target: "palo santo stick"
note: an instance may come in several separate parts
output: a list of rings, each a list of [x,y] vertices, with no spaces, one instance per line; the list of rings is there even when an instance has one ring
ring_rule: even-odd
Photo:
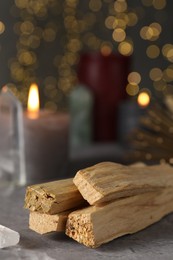
[[[90,205],[95,205],[97,204],[114,200],[118,198],[127,197],[163,188],[173,186],[173,167],[168,165],[148,166],[134,167],[136,166],[124,166],[119,164],[108,162],[104,162],[95,165],[91,167],[78,171],[73,181],[84,198],[88,201]]]
[[[27,189],[25,199],[25,208],[29,209],[31,211],[38,211],[43,213],[54,214],[68,210],[82,205],[86,203],[74,184],[73,183],[72,179],[64,179],[66,180],[61,180],[47,183],[30,186]]]
[[[30,212],[29,223],[29,228],[34,231],[40,234],[44,234],[52,232],[59,232],[63,231],[64,233],[65,229],[66,223],[69,212],[65,212],[53,215],[51,215],[43,213],[35,212]]]
[[[122,236],[126,234],[132,234],[143,229],[152,224],[158,221],[163,217],[169,213],[173,212],[173,188],[168,188],[160,191],[151,192],[130,197],[121,199],[105,205],[103,206],[90,206],[90,207],[72,212],[68,217],[66,228],[66,234],[70,237],[79,242],[89,247],[95,248],[118,237]]]

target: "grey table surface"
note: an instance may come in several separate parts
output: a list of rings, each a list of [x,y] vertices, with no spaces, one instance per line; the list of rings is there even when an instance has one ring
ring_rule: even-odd
[[[122,237],[104,245],[97,249],[91,249],[84,246],[61,234],[56,233],[42,236],[28,229],[28,217],[29,215],[27,210],[23,209],[23,205],[25,189],[21,188],[14,191],[10,196],[6,197],[1,196],[0,207],[0,223],[19,232],[21,236],[20,243],[16,246],[4,249],[0,249],[0,260],[13,260],[17,259],[42,260],[50,260],[54,259],[63,260],[73,260],[80,259],[84,260],[97,259],[137,260],[141,259],[144,260],[157,259],[169,260],[173,259],[173,214],[170,214],[159,222],[138,233]]]

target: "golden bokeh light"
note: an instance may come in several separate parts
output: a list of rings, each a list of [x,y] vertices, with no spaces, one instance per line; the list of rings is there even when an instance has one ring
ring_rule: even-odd
[[[109,29],[113,29],[113,25],[115,21],[115,17],[113,16],[108,16],[105,21],[105,26]]]
[[[166,57],[169,50],[173,49],[173,45],[171,44],[165,44],[164,46],[163,44],[162,53],[165,57]]]
[[[97,12],[101,9],[102,5],[102,1],[100,0],[90,0],[89,3],[89,7],[93,12]]]
[[[127,94],[131,96],[134,96],[138,94],[139,90],[139,86],[137,84],[133,84],[129,83],[128,85],[127,83],[126,90]]]
[[[162,30],[161,25],[158,23],[153,23],[148,26],[145,26],[141,28],[140,33],[141,38],[145,40],[147,40],[154,41],[158,39]]]
[[[173,49],[171,49],[167,52],[167,56],[166,56],[169,61],[172,62],[173,62]]]
[[[153,87],[154,85],[155,90],[160,91],[164,91],[166,89],[167,85],[167,83],[162,79],[158,80],[153,82]]]
[[[32,22],[28,21],[24,21],[24,22],[20,24],[20,27],[21,33],[26,34],[32,34],[34,30],[34,26]]]
[[[108,42],[103,42],[100,49],[102,55],[105,56],[109,56],[112,52],[113,47],[112,44],[111,44]]]
[[[153,59],[157,58],[160,54],[160,50],[158,46],[156,45],[151,45],[147,47],[146,53],[149,58]]]
[[[118,46],[118,50],[122,55],[126,56],[130,56],[133,52],[133,46],[132,42],[128,41],[125,41],[121,42]]]
[[[151,68],[149,75],[151,80],[156,81],[160,80],[162,78],[163,74],[162,70],[159,68],[153,68],[152,70]]]
[[[153,0],[153,4],[152,2],[154,8],[158,10],[164,9],[166,6],[166,2],[167,4],[166,0]]]
[[[126,29],[127,23],[124,19],[120,18],[117,18],[117,16],[114,20],[113,25],[113,29],[118,28],[120,28],[125,30]]]
[[[156,33],[156,36],[162,32],[162,28],[160,24],[156,22],[154,22],[150,24],[151,29],[152,28],[154,28],[158,31],[154,32]]]
[[[151,24],[150,23],[150,27],[152,30],[152,37],[149,39],[152,41],[154,41],[158,39],[162,31],[162,28],[160,24],[155,22]]]
[[[117,42],[121,42],[126,38],[126,34],[124,30],[120,28],[118,28],[113,31],[113,35],[112,35],[114,40]]]
[[[138,17],[137,17],[136,13],[131,12],[129,13],[128,14],[128,20],[127,25],[130,26],[135,26],[136,25],[138,21]]]
[[[131,72],[130,74],[129,72],[128,78],[128,82],[131,84],[139,84],[141,81],[141,75],[137,72]]]
[[[162,53],[165,58],[166,58],[171,62],[173,62],[173,44],[165,44],[162,49]]]
[[[141,91],[143,92],[140,92],[138,96],[137,101],[139,105],[139,106],[143,107],[143,108],[148,106],[150,103],[150,96],[148,92]]]
[[[151,39],[153,35],[153,31],[152,30],[149,26],[145,26],[143,27],[142,27],[140,31],[140,35],[142,39],[147,40]]]
[[[173,65],[172,65],[168,67],[163,71],[163,78],[166,82],[170,82],[173,81]]]
[[[51,77],[46,76],[40,81],[43,81],[43,94],[46,98],[43,103],[47,108],[56,109],[60,107],[59,103],[63,103],[69,92],[73,89],[77,82],[77,73],[76,68],[82,51],[98,51],[104,56],[109,56],[117,50],[121,54],[125,56],[130,56],[135,52],[136,46],[136,38],[129,38],[128,34],[134,29],[136,34],[146,41],[146,58],[150,61],[152,68],[148,75],[153,82],[154,90],[164,92],[157,95],[164,94],[170,82],[173,81],[173,69],[170,65],[173,61],[173,44],[166,42],[163,46],[161,37],[165,30],[162,31],[163,22],[162,17],[168,17],[164,10],[167,0],[141,0],[138,5],[133,5],[131,1],[123,0],[90,0],[84,4],[78,0],[67,0],[63,1],[51,0],[14,0],[14,4],[11,8],[10,13],[16,20],[13,30],[18,38],[16,46],[16,55],[9,60],[8,64],[12,80],[21,91],[21,97],[25,95],[29,85],[33,82],[38,82],[39,78],[39,73],[44,67],[44,62],[40,62],[40,51],[39,47],[44,47],[45,52],[41,61],[45,59],[47,53],[55,51],[55,55],[50,57],[47,64],[54,77],[53,82]],[[128,84],[126,88],[127,93],[132,96],[138,95],[140,90],[139,84],[143,84],[140,73],[137,68],[128,75]],[[160,53],[162,53],[168,64],[162,70],[158,68],[153,68],[158,66],[155,59],[160,58]],[[0,34],[4,32],[5,26],[3,22],[0,22]],[[153,11],[153,17],[149,20],[148,17]],[[147,25],[145,21],[150,21]]]
[[[115,1],[114,6],[115,11],[119,13],[124,12],[127,10],[127,5],[126,1]]]
[[[26,65],[31,65],[35,63],[36,61],[36,56],[34,52],[24,51],[20,51],[18,55],[18,59],[21,64]]]
[[[4,33],[5,29],[5,25],[1,20],[0,22],[0,34]]]
[[[77,51],[81,50],[82,46],[82,44],[80,40],[76,38],[74,38],[70,40],[67,46],[68,50],[70,50],[72,52],[79,52]]]

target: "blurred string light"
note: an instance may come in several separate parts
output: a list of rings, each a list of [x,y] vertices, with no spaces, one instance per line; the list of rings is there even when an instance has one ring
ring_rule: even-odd
[[[125,56],[130,56],[133,54],[134,50],[134,43],[132,39],[127,35],[127,31],[128,27],[132,27],[136,25],[140,19],[140,15],[138,15],[136,10],[131,8],[130,9],[126,0],[117,0],[114,2],[113,9],[114,9],[106,19],[105,21],[105,25],[109,30],[113,30],[112,35],[113,40],[114,40],[117,45],[117,49],[119,53]],[[141,81],[141,77],[139,73],[137,72],[131,72],[128,77],[128,83],[126,87],[126,91],[128,95],[133,96],[137,95],[138,94],[140,89],[139,84]]]
[[[18,93],[26,93],[30,84],[34,81],[41,84],[41,92],[45,99],[44,107],[55,110],[63,107],[68,93],[73,89],[77,82],[76,67],[79,60],[79,54],[83,49],[88,50],[99,50],[105,56],[109,55],[112,51],[113,47],[113,42],[110,31],[106,30],[104,23],[107,13],[114,13],[114,0],[91,0],[84,3],[77,0],[32,0],[15,0],[11,10],[12,15],[18,18],[18,22],[14,23],[14,31],[18,36],[18,41],[16,46],[17,52],[16,57],[11,58],[8,62],[14,84],[10,84],[10,87],[25,104],[26,98]],[[44,49],[43,57],[44,55],[52,66],[52,75],[45,75],[45,79],[40,78],[38,73],[43,66],[39,53],[39,49]],[[53,47],[55,52],[53,57],[48,58],[50,49],[49,45]],[[125,39],[125,32],[119,32],[118,38]],[[121,10],[126,8],[125,4],[117,7],[121,15]],[[120,23],[124,19],[119,19]]]
[[[133,96],[137,95],[139,92],[139,85],[138,85],[141,81],[141,77],[139,73],[137,72],[131,72],[128,76],[128,82],[129,82],[126,87],[126,91],[128,95]]]
[[[139,0],[139,7],[132,7],[131,1],[121,0],[90,0],[85,2],[77,0],[15,0],[14,4],[11,8],[11,14],[17,19],[13,29],[18,38],[16,46],[16,56],[9,59],[8,64],[13,82],[8,85],[16,95],[26,104],[28,89],[32,82],[37,82],[41,87],[41,92],[45,101],[44,106],[55,110],[63,107],[68,93],[73,89],[77,82],[76,67],[80,56],[80,52],[84,50],[100,51],[104,56],[108,56],[115,50],[125,56],[131,56],[135,51],[136,46],[134,40],[129,37],[129,28],[134,28],[141,41],[145,41],[146,45],[146,57],[155,61],[162,55],[168,63],[167,67],[163,69],[157,68],[156,66],[151,69],[148,76],[153,82],[154,90],[165,93],[171,87],[173,67],[170,63],[173,63],[173,44],[167,42],[161,47],[159,40],[163,32],[162,25],[156,17],[163,13],[167,3],[167,0]],[[141,78],[140,71],[132,71],[129,75],[126,90],[130,96],[138,96],[143,86],[143,79]],[[153,19],[149,24],[144,24],[147,8],[152,8],[154,14]],[[47,65],[52,67],[43,79],[39,77],[40,71]],[[4,23],[0,20],[0,34],[4,34],[5,28]],[[47,64],[42,64],[45,59],[49,60]],[[40,57],[40,49],[44,58]],[[48,57],[51,52],[55,53]]]
[[[113,30],[112,36],[117,46],[118,51],[123,55],[128,56],[132,55],[135,50],[135,44],[134,39],[129,38],[128,31],[129,26],[136,26],[140,20],[145,17],[145,12],[142,6],[136,8],[132,8],[129,1],[123,0],[116,0],[114,4],[114,15],[111,15],[106,18],[105,22],[106,28]],[[173,62],[173,44],[166,43],[164,46],[160,46],[159,40],[163,31],[161,23],[153,17],[153,21],[149,24],[144,24],[140,27],[138,26],[137,32],[140,38],[145,41],[148,46],[146,48],[146,55],[149,59],[153,60],[153,59],[157,60],[161,55],[169,62]],[[172,71],[172,67],[169,66],[163,70],[154,66],[150,71],[148,76],[153,82],[153,86],[155,91],[165,94],[167,89],[171,89],[170,81],[173,81]],[[139,72],[131,72],[128,77],[128,83],[126,87],[126,91],[128,95],[133,96],[139,95],[141,91],[142,80]],[[145,6],[145,10],[147,11],[147,8],[153,8],[154,10],[155,17],[159,17],[157,13],[161,14],[166,6],[167,2],[166,0],[141,0],[142,5]],[[140,44],[140,42],[137,43]]]

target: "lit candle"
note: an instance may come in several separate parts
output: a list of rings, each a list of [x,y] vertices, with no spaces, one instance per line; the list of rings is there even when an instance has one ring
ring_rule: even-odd
[[[137,100],[135,99],[131,99],[127,100],[120,105],[119,110],[119,118],[118,133],[119,141],[126,142],[127,142],[129,135],[133,130],[139,126],[139,120],[141,116],[145,115],[151,100],[149,93],[147,91],[143,91],[141,92],[140,92],[137,98]]]
[[[32,119],[34,119],[38,118],[39,111],[40,107],[39,95],[38,86],[36,84],[32,84],[29,91],[27,107],[28,109],[28,117]]]
[[[65,167],[67,166],[68,154],[68,137],[69,121],[69,117],[67,113],[57,113],[51,112],[44,110],[39,110],[39,95],[38,88],[36,84],[32,84],[30,88],[28,100],[28,107],[26,113],[24,113],[24,139],[25,151],[26,173],[26,183],[34,183],[49,180],[56,179],[64,177]]]

